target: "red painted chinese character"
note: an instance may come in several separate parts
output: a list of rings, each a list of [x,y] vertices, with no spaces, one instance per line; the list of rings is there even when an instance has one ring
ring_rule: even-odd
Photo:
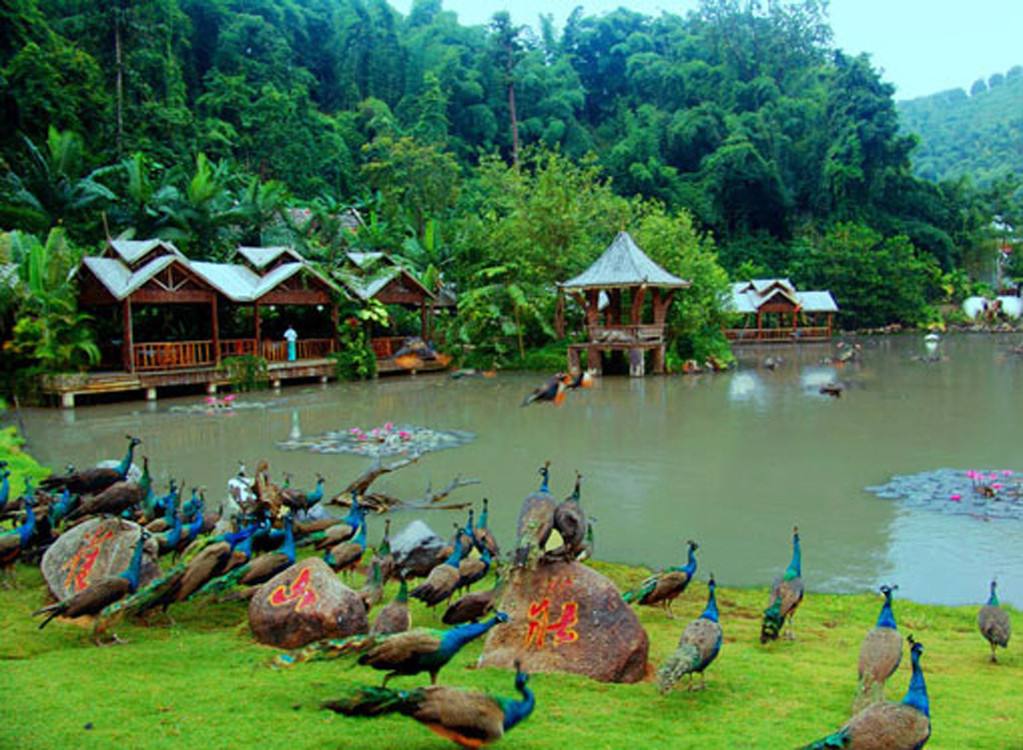
[[[579,635],[572,627],[578,623],[578,606],[576,602],[569,602],[562,604],[561,615],[557,622],[550,623],[550,600],[546,598],[538,602],[531,603],[527,614],[529,621],[524,647],[529,648],[532,644],[538,649],[543,648],[547,633],[552,633],[552,645],[556,647],[578,640]]]
[[[67,571],[64,586],[75,593],[87,587],[89,576],[98,557],[103,544],[114,537],[114,531],[108,529],[102,532],[96,530],[86,535],[83,539],[83,544],[79,546],[74,555],[65,562],[61,569]]]
[[[296,613],[306,607],[316,603],[318,596],[315,590],[310,584],[311,570],[305,567],[290,585],[283,584],[279,586],[270,594],[268,601],[271,606],[284,606],[293,601],[297,602],[294,609]]]

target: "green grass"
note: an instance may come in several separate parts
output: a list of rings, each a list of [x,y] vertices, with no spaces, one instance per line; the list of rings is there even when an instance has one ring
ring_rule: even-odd
[[[5,720],[0,723],[0,747],[39,750],[54,748],[328,748],[401,748],[411,750],[454,747],[404,717],[349,719],[318,709],[321,700],[338,696],[357,683],[379,684],[380,673],[344,662],[312,663],[277,672],[264,666],[276,651],[256,645],[249,636],[245,606],[186,604],[172,609],[176,624],[120,625],[117,633],[130,644],[97,649],[88,639],[88,630],[57,620],[40,633],[28,614],[45,600],[40,572],[21,565],[18,590],[0,592],[0,681]],[[562,674],[536,674],[530,679],[537,696],[537,711],[502,742],[513,748],[787,748],[821,737],[847,720],[856,680],[856,662],[861,639],[876,619],[881,596],[808,594],[797,617],[797,640],[758,645],[759,619],[767,591],[718,588],[725,644],[702,693],[679,690],[661,698],[652,683],[609,685]],[[989,665],[987,645],[976,630],[976,608],[926,606],[896,599],[895,611],[903,634],[911,633],[926,645],[923,663],[932,702],[933,735],[929,748],[1023,748],[1020,725],[1023,696],[1018,687],[1023,666],[1017,647],[1004,651],[999,665]],[[684,624],[702,611],[707,588],[695,583],[674,608],[681,619],[671,622],[660,610],[638,609],[651,639],[650,661],[658,665],[673,648]],[[504,671],[471,669],[482,648],[479,642],[468,647],[440,674],[441,683],[514,695],[511,675]],[[623,586],[639,581],[645,570],[598,563],[594,566]],[[889,684],[889,697],[901,698],[909,679],[909,654]],[[417,607],[413,617],[417,625],[437,626],[440,616]],[[396,688],[425,684],[427,677],[394,679]]]
[[[11,471],[10,484],[11,499],[18,497],[23,492],[25,480],[30,477],[37,481],[50,474],[49,470],[42,466],[29,455],[22,450],[23,441],[18,434],[16,428],[15,427],[0,428],[0,460],[9,462],[7,468]]]

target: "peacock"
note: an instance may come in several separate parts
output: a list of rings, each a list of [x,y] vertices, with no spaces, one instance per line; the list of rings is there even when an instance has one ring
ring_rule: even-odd
[[[45,619],[39,624],[39,629],[43,629],[51,620],[58,616],[75,617],[98,614],[107,606],[135,592],[139,586],[143,554],[146,541],[150,538],[150,533],[142,529],[140,533],[127,568],[120,574],[106,577],[92,584],[64,600],[42,608],[33,612],[33,616],[45,614]]]
[[[451,598],[458,586],[461,576],[459,567],[463,556],[462,533],[457,533],[454,544],[455,548],[447,560],[433,568],[424,582],[411,591],[411,596],[424,602],[428,607],[432,607],[440,602]]]
[[[903,640],[898,631],[892,608],[892,593],[899,587],[883,585],[880,590],[885,600],[874,628],[867,633],[860,650],[858,667],[859,691],[854,707],[854,713],[869,704],[883,699],[884,684],[897,669],[901,661]]]
[[[314,530],[307,534],[304,543],[312,543],[317,550],[327,549],[349,540],[356,534],[365,520],[365,508],[358,502],[357,495],[353,490],[350,511],[341,521],[335,521],[326,528]]]
[[[346,571],[357,566],[365,553],[367,540],[367,529],[365,520],[363,520],[353,540],[335,545],[326,552],[323,559],[336,573]]]
[[[768,608],[764,611],[760,642],[765,643],[769,640],[776,640],[787,618],[790,624],[789,636],[794,638],[791,629],[791,620],[804,596],[804,587],[801,577],[801,551],[798,527],[793,528],[793,551],[791,561],[782,578],[776,580],[773,584]]]
[[[580,505],[580,488],[582,476],[577,470],[573,493],[556,507],[553,518],[554,527],[562,537],[563,543],[561,547],[549,553],[551,557],[569,560],[574,559],[583,549],[586,541],[588,524],[586,515]]]
[[[173,527],[176,517],[182,510],[180,500],[180,493],[173,478],[170,483],[170,489],[169,493],[155,502],[152,509],[158,514],[144,525],[152,533],[163,533]]]
[[[99,493],[118,482],[123,482],[126,478],[133,462],[134,449],[143,442],[138,438],[128,435],[129,444],[126,454],[120,463],[115,467],[95,467],[78,472],[70,471],[64,475],[48,477],[41,482],[41,486],[44,490],[52,491],[66,487],[74,494],[83,495]]]
[[[528,685],[528,675],[522,671],[520,663],[516,662],[515,686],[521,697],[520,701],[484,693],[441,686],[420,688],[409,691],[370,687],[363,688],[354,696],[344,700],[324,702],[324,708],[349,716],[373,717],[391,713],[399,713],[415,720],[436,734],[464,748],[477,748],[491,744],[531,715],[535,706],[535,697]]]
[[[987,604],[981,608],[978,614],[978,625],[981,633],[991,646],[991,663],[997,663],[996,647],[1007,648],[1011,634],[1011,622],[1007,612],[1001,609],[996,592],[997,582],[993,579],[990,584],[990,594]]]
[[[854,715],[849,722],[836,732],[816,742],[804,746],[801,750],[919,750],[926,745],[931,732],[929,700],[924,677],[920,664],[923,646],[910,636],[911,650],[912,675],[907,693],[901,702],[885,701],[874,703]]]
[[[672,604],[687,588],[697,569],[696,551],[700,548],[694,540],[687,540],[687,563],[682,566],[674,566],[648,577],[636,589],[626,592],[622,597],[625,602],[650,606],[661,605],[669,618],[674,619]]]
[[[473,533],[475,546],[482,553],[484,549],[488,549],[494,558],[499,557],[499,549],[495,538],[488,526],[489,506],[489,502],[488,498],[483,498],[483,509],[479,516]]]
[[[280,497],[282,503],[288,507],[295,511],[307,511],[324,497],[324,488],[325,480],[322,475],[317,474],[317,479],[315,487],[312,491],[304,492],[290,488],[285,488],[281,490]]]
[[[411,626],[411,615],[408,604],[408,587],[406,581],[403,577],[400,581],[399,589],[393,601],[384,606],[377,615],[370,630],[370,635],[379,635],[399,633],[408,631]]]
[[[50,504],[47,513],[51,529],[55,530],[64,519],[78,501],[77,496],[72,495],[69,489],[66,487],[61,490],[61,494],[55,501]]]
[[[489,612],[496,609],[497,601],[505,582],[499,570],[495,577],[494,585],[490,590],[466,594],[447,608],[442,618],[442,622],[447,625],[455,625],[467,622],[475,622],[482,618]]]
[[[470,591],[473,584],[485,578],[489,571],[492,561],[490,550],[485,548],[482,553],[478,558],[464,558],[459,565],[459,578],[456,588],[456,592],[462,590]]]
[[[201,493],[196,498],[196,490],[193,490],[192,498],[182,509],[182,514],[191,515],[191,520],[183,529],[180,537],[175,546],[175,555],[180,556],[199,536],[205,525],[204,509],[206,501]],[[186,510],[190,505],[191,511]]]
[[[11,471],[6,468],[6,462],[0,462],[0,490],[0,513],[3,512],[10,498],[10,484],[9,479],[11,475]]]
[[[35,511],[35,495],[31,479],[25,479],[25,489],[23,494],[25,519],[20,525],[13,529],[0,533],[0,565],[5,573],[5,586],[14,585],[14,566],[23,551],[28,548],[37,532],[37,521]]]
[[[716,583],[712,573],[708,583],[708,598],[706,606],[699,618],[691,622],[683,631],[676,650],[658,671],[658,681],[660,693],[665,694],[685,675],[690,675],[690,689],[693,689],[691,679],[694,672],[701,675],[700,689],[704,688],[704,671],[717,657],[723,643],[723,635],[715,595]]]
[[[509,618],[505,612],[498,612],[485,622],[464,624],[445,630],[419,628],[401,633],[386,635],[353,636],[346,639],[329,639],[315,642],[295,651],[279,655],[274,661],[275,666],[286,666],[309,661],[338,658],[350,654],[359,654],[358,663],[386,673],[382,684],[385,688],[389,679],[396,676],[412,676],[425,672],[430,674],[431,684],[436,684],[438,673],[463,647],[499,624],[508,622]]]
[[[383,582],[382,569],[379,560],[374,558],[370,562],[369,569],[366,576],[366,581],[362,588],[359,590],[358,594],[368,614],[373,607],[380,603],[383,597]]]
[[[556,373],[526,396],[521,404],[524,407],[538,401],[544,401],[553,403],[555,405],[561,405],[564,401],[566,390],[566,376],[562,373]]]
[[[390,536],[391,518],[385,520],[385,527],[382,539],[375,552],[371,562],[379,564],[381,575],[381,582],[385,583],[395,575],[396,563],[391,549]]]
[[[181,539],[184,526],[184,520],[183,513],[179,512],[174,512],[170,527],[163,531],[159,532],[154,532],[147,526],[147,530],[149,530],[157,540],[159,553],[161,555],[177,551],[178,545]]]
[[[122,479],[107,486],[101,491],[88,497],[83,498],[75,508],[67,514],[67,519],[71,521],[98,514],[119,515],[141,503],[148,494],[151,487],[151,478],[149,473],[148,458],[143,457],[143,473],[138,482]],[[68,487],[74,491],[74,487]]]
[[[516,566],[520,567],[529,565],[531,558],[542,554],[545,545],[553,529],[554,512],[557,505],[549,491],[549,471],[550,461],[546,461],[539,471],[542,480],[539,489],[524,500],[517,521],[517,547],[514,558]]]
[[[279,550],[260,555],[218,577],[211,579],[188,598],[192,599],[207,595],[223,595],[240,587],[254,587],[269,580],[295,563],[296,550],[293,532],[293,520],[292,515],[289,511],[284,518],[284,539]]]

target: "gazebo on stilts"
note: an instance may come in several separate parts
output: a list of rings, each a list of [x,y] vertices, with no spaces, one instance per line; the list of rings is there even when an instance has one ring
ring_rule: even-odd
[[[629,234],[623,231],[588,269],[570,280],[559,284],[559,291],[568,294],[580,304],[584,311],[587,342],[568,346],[568,365],[571,371],[579,371],[584,354],[586,370],[598,375],[603,373],[602,354],[617,351],[627,351],[630,375],[635,377],[645,376],[645,353],[652,352],[651,368],[655,374],[663,374],[665,365],[665,331],[667,314],[676,291],[690,286],[691,282],[673,275],[649,258],[638,246]],[[556,327],[563,329],[561,306]]]

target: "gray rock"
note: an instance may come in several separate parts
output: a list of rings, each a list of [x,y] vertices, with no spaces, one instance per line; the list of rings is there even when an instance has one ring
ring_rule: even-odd
[[[440,537],[423,521],[415,520],[391,539],[392,554],[397,568],[404,577],[421,577],[427,575],[437,563],[439,558],[448,543]]]
[[[64,533],[46,550],[41,562],[42,573],[52,593],[58,600],[62,600],[109,576],[121,574],[129,565],[141,528],[137,523],[117,518],[94,518],[75,526]],[[144,585],[161,574],[158,558],[158,546],[155,538],[146,542],[142,564],[140,585]]]

